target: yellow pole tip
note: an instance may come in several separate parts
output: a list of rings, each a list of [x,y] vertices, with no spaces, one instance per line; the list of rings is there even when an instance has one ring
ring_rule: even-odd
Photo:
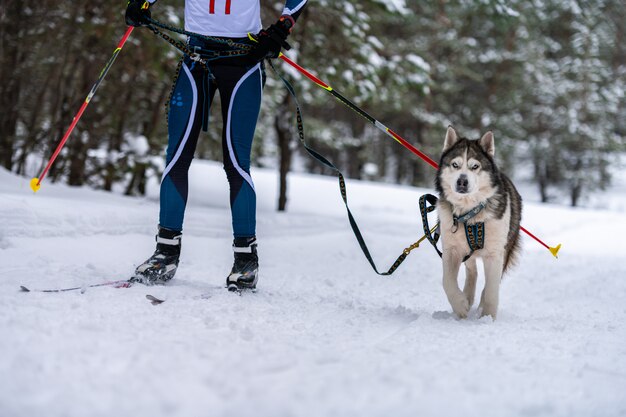
[[[555,247],[550,247],[549,249],[553,256],[558,259],[558,253],[561,248],[561,246],[563,245],[559,244]]]
[[[30,186],[33,191],[35,193],[40,189],[41,185],[38,178],[34,177],[30,182]]]

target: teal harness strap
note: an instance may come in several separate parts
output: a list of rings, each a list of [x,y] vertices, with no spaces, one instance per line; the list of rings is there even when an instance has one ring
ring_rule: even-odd
[[[454,228],[458,227],[458,223],[463,223],[467,242],[470,249],[470,253],[464,257],[463,262],[467,261],[476,250],[483,249],[485,236],[485,227],[483,222],[472,224],[467,224],[467,222],[483,210],[487,205],[486,201],[481,203],[468,212],[460,216],[453,216],[454,224]],[[434,234],[431,234],[431,230],[428,221],[427,214],[435,210],[438,199],[434,195],[426,194],[419,198],[419,203],[424,232],[427,238],[441,258],[443,253],[438,249],[436,245],[440,237],[439,223]]]
[[[481,203],[466,213],[460,216],[454,216],[453,214],[454,226],[458,226],[458,223],[462,223],[464,224],[479,213],[486,207],[487,203],[485,202],[481,202]]]
[[[440,257],[442,257],[442,252],[437,248],[437,243],[440,237],[440,233],[439,222],[433,236],[431,229],[429,225],[427,214],[435,210],[438,199],[434,195],[430,194],[426,194],[421,196],[419,200],[420,213],[422,218],[423,228],[425,235],[429,241],[435,249]]]
[[[470,248],[470,253],[466,255],[462,262],[464,262],[470,258],[474,251],[484,248],[485,227],[483,222],[472,224],[473,225],[464,224],[464,227],[467,241]]]
[[[466,213],[460,216],[453,216],[454,223],[454,227],[458,227],[459,222],[463,224],[468,245],[470,249],[470,253],[464,257],[463,262],[467,261],[475,251],[484,248],[485,227],[483,222],[472,224],[467,224],[467,222],[479,213],[487,206],[487,201],[481,203]]]

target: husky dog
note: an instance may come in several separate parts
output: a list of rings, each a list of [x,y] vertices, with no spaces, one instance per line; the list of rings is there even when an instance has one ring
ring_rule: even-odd
[[[437,209],[441,228],[443,273],[443,287],[455,314],[462,318],[466,317],[474,301],[477,277],[477,257],[483,258],[485,283],[479,306],[480,315],[496,318],[498,307],[500,282],[504,273],[515,261],[520,249],[520,229],[522,200],[511,180],[499,171],[493,159],[495,152],[493,132],[486,132],[479,141],[459,137],[453,128],[449,127],[445,138],[443,150],[436,179],[436,188],[439,194]],[[466,266],[466,279],[463,291],[459,288],[457,276],[462,262]]]

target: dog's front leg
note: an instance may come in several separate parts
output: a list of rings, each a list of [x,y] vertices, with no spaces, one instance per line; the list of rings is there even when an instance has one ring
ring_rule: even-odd
[[[489,256],[483,258],[485,277],[485,287],[483,291],[479,308],[481,312],[481,317],[489,315],[495,320],[497,315],[499,300],[499,290],[502,277],[503,265],[503,258],[500,256]]]
[[[471,309],[474,302],[475,294],[477,279],[477,268],[476,257],[471,257],[465,262],[466,270],[466,279],[463,291],[467,298]]]
[[[454,250],[444,250],[442,258],[443,264],[443,287],[454,313],[461,318],[466,318],[470,308],[470,304],[468,298],[460,289],[458,283],[458,275],[462,259]]]

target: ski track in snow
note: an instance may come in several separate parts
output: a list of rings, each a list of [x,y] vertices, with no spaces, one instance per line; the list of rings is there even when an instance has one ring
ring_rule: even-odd
[[[502,282],[499,319],[478,318],[475,305],[468,320],[456,320],[442,291],[440,260],[427,242],[413,252],[392,278],[374,275],[350,230],[335,179],[291,174],[289,213],[273,212],[277,186],[274,172],[254,171],[259,201],[260,280],[258,293],[238,296],[223,289],[224,278],[232,263],[229,210],[225,176],[217,164],[195,161],[183,242],[183,256],[176,279],[167,287],[98,288],[59,294],[19,293],[19,285],[42,289],[82,285],[127,278],[136,265],[152,253],[158,208],[154,186],[150,198],[139,199],[46,183],[34,197],[26,180],[0,170],[0,417],[147,416],[568,416],[626,416],[626,268],[623,263],[624,213],[619,211],[574,209],[526,203],[523,225],[552,244],[564,243],[559,261],[526,236],[520,264]],[[349,200],[379,269],[386,270],[403,249],[422,235],[416,199],[427,190],[348,181]],[[149,293],[167,301],[155,307],[144,298]]]

